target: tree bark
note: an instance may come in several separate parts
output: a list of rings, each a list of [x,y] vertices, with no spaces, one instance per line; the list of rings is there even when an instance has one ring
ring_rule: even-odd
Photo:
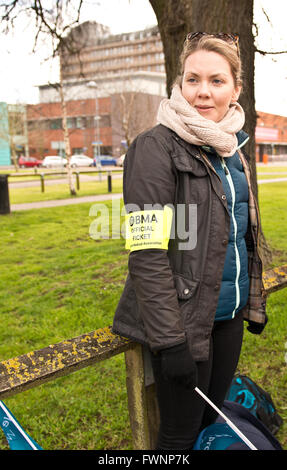
[[[70,164],[71,154],[71,148],[70,144],[69,133],[67,123],[67,108],[64,94],[64,90],[62,74],[61,53],[60,55],[60,72],[59,89],[61,105],[62,113],[62,124],[64,136],[65,150],[65,155],[67,160],[67,164],[66,169],[67,167],[68,182],[71,195],[76,195],[76,191],[72,173],[72,169]]]
[[[165,56],[165,64],[167,80],[167,94],[170,95],[172,85],[179,71],[179,58],[185,38],[188,32],[203,31],[212,33],[223,32],[229,32],[238,33],[240,37],[240,49],[243,68],[243,89],[239,101],[245,112],[246,119],[244,129],[249,134],[249,140],[244,149],[250,157],[251,183],[254,194],[258,201],[258,194],[255,153],[255,130],[257,117],[255,107],[254,82],[254,70],[255,54],[254,37],[252,33],[253,21],[253,0],[243,0],[239,1],[233,0],[176,0],[149,0],[157,18]],[[268,264],[271,260],[271,254],[263,235],[264,261]]]

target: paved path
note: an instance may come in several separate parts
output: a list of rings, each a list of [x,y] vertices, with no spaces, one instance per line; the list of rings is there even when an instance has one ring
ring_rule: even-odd
[[[283,178],[280,178],[266,179],[257,180],[257,184],[260,184],[281,182],[287,181],[287,177]]]
[[[287,175],[287,172],[258,172],[257,170],[257,176],[261,176],[268,175],[268,176],[273,175]]]

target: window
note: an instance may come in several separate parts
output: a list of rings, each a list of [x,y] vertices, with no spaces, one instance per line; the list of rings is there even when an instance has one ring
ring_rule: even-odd
[[[76,117],[76,128],[83,128],[84,126],[84,121],[82,117]]]
[[[72,148],[72,154],[75,155],[79,155],[84,153],[83,148]]]
[[[112,155],[112,147],[110,146],[101,146],[101,155]]]
[[[62,127],[62,119],[54,119],[50,121],[50,129],[61,129]]]
[[[73,128],[74,126],[74,118],[67,118],[67,127],[69,128]]]

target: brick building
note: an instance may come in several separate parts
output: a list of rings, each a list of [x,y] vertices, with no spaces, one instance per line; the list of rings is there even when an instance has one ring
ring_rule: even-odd
[[[60,101],[52,103],[42,103],[27,106],[29,153],[32,157],[43,158],[48,155],[64,154],[64,139],[62,125],[62,114]],[[92,143],[95,139],[95,130],[94,117],[96,113],[95,108],[95,99],[88,100],[76,100],[67,102],[68,125],[72,152],[74,154],[84,153],[90,156],[93,155]],[[111,153],[112,147],[112,132],[110,118],[111,102],[109,98],[99,98],[100,122],[100,130],[103,150],[103,154]]]
[[[256,147],[256,161],[263,161],[263,155],[267,154],[270,162],[271,161],[287,159],[287,117],[265,113],[258,111],[257,114],[257,124],[255,133]]]
[[[126,92],[98,98],[99,129],[101,154],[119,156],[124,150],[123,143],[132,139],[139,133],[155,124],[157,108],[162,96],[133,92]],[[43,158],[48,155],[62,154],[64,150],[64,139],[63,134],[60,102],[45,102],[35,105],[27,105],[29,155],[39,158]],[[68,123],[72,154],[84,153],[93,158],[95,152],[96,128],[96,101],[93,97],[87,99],[71,100],[67,102]],[[255,133],[256,147],[256,160],[262,163],[264,154],[268,155],[269,161],[287,160],[287,117],[279,116],[258,111],[257,125]],[[124,130],[124,122],[129,121]],[[126,104],[126,110],[122,107]]]
[[[156,114],[162,96],[133,92],[117,93],[110,96],[94,99],[86,99],[72,100],[67,102],[68,127],[72,154],[79,154],[83,153],[91,157],[95,156],[97,136],[97,125],[99,123],[100,155],[112,155],[116,157],[120,156],[135,136],[155,124]],[[64,138],[62,124],[61,106],[60,102],[27,105],[29,152],[30,156],[41,158],[50,155],[64,155]],[[95,109],[98,103],[98,110]]]

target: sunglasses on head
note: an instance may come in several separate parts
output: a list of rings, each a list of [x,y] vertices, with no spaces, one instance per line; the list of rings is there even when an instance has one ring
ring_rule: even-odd
[[[220,39],[228,43],[236,45],[237,49],[238,56],[240,56],[239,47],[239,36],[238,34],[228,33],[213,33],[199,32],[195,32],[193,33],[188,33],[186,37],[187,42],[188,41],[192,41],[196,39],[198,40],[202,37],[205,36],[209,36]]]

